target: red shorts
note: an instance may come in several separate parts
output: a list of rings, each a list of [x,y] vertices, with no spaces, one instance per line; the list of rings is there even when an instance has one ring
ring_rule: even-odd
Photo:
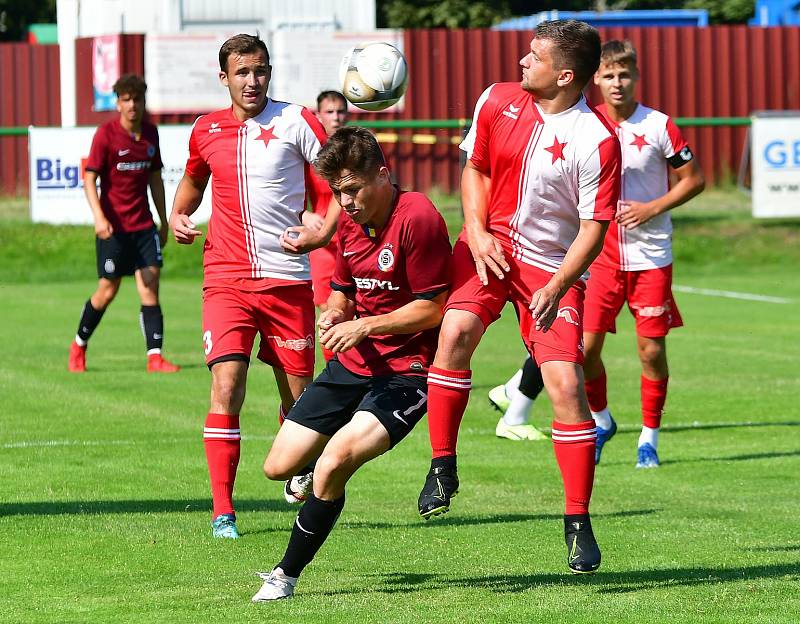
[[[338,247],[334,240],[325,247],[312,250],[309,255],[313,288],[313,302],[315,306],[320,306],[326,303],[331,293],[330,282],[334,272]]]
[[[585,284],[580,281],[573,285],[560,301],[558,316],[546,332],[537,330],[529,306],[534,292],[547,284],[552,277],[552,273],[507,257],[511,270],[502,281],[490,274],[488,286],[483,286],[478,279],[473,258],[465,240],[459,238],[453,249],[453,286],[444,311],[454,309],[472,312],[480,318],[485,329],[499,317],[507,301],[512,301],[519,321],[521,336],[528,350],[539,365],[547,361],[561,361],[583,363],[582,317]]]
[[[243,356],[249,361],[256,335],[260,335],[261,339],[257,358],[292,375],[308,377],[313,375],[314,361],[314,327],[315,319],[312,292],[307,281],[295,285],[281,285],[261,291],[251,292],[223,286],[208,286],[203,289],[203,341],[207,364],[232,356]]]
[[[596,333],[616,332],[615,320],[626,300],[635,319],[637,336],[656,338],[666,336],[671,328],[683,326],[683,322],[671,291],[672,279],[672,265],[654,269],[637,271],[624,271],[604,265],[598,267],[595,263],[590,269],[590,278],[587,284],[584,327],[587,332]]]

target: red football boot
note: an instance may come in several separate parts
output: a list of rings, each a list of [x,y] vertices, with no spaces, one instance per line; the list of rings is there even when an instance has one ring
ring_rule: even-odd
[[[75,373],[81,373],[86,371],[85,357],[86,355],[86,347],[80,347],[74,340],[70,347],[68,367],[69,371]]]
[[[163,358],[161,354],[152,354],[148,356],[147,368],[147,372],[152,373],[152,372],[165,373],[174,373],[180,371],[180,366],[174,364]]]

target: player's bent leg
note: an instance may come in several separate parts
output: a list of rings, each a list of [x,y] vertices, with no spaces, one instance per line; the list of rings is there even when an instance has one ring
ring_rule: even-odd
[[[83,373],[86,369],[86,353],[89,339],[99,324],[107,307],[114,298],[119,288],[121,278],[110,279],[106,278],[100,278],[97,289],[84,305],[76,334],[70,346],[68,365],[68,371],[75,373]]]
[[[311,491],[313,478],[314,463],[319,454],[310,458],[307,463],[302,465],[291,475],[287,477],[284,486],[284,498],[288,504],[298,504],[304,502]],[[297,399],[312,380],[311,376],[303,376],[293,375],[278,367],[273,366],[273,371],[281,398],[280,415],[287,414]],[[281,427],[284,422],[281,417]]]
[[[300,424],[287,419],[280,428],[265,460],[263,468],[265,476],[269,479],[278,481],[289,479],[312,460],[318,457],[331,438]]]
[[[386,452],[391,444],[388,432],[372,413],[365,411],[357,411],[349,422],[331,438],[319,459],[315,468],[314,491],[300,511],[294,525],[290,539],[283,558],[270,573],[260,575],[264,580],[262,587],[252,598],[252,602],[262,602],[291,597],[301,573],[314,557],[332,530],[344,505],[345,486],[350,477],[366,462]]]
[[[204,442],[212,492],[213,506],[212,533],[214,537],[234,539],[239,537],[232,497],[240,455],[240,441],[239,414],[244,400],[247,374],[247,362],[242,355],[242,359],[215,362],[211,367],[212,379],[210,408],[206,418],[204,433]]]
[[[541,364],[544,382],[552,403],[555,417],[552,427],[554,450],[564,484],[565,502],[564,524],[568,567],[574,573],[592,573],[600,567],[601,555],[592,531],[589,513],[589,506],[593,484],[595,464],[595,424],[590,415],[583,388],[583,370],[579,364],[560,361],[548,361]]]
[[[471,387],[471,373],[469,369],[471,358],[485,330],[483,322],[475,313],[451,308],[445,314],[439,337],[437,353],[428,374],[428,424],[433,457],[429,471],[418,499],[418,510],[421,517],[426,519],[449,511],[450,499],[458,493],[459,483],[457,473],[456,455],[457,435],[467,404]]]

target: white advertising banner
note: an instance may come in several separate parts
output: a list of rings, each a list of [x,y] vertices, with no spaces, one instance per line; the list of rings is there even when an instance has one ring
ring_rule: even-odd
[[[288,31],[275,31],[272,35],[271,62],[273,67],[270,94],[274,99],[297,103],[316,110],[316,96],[323,90],[342,90],[339,80],[339,66],[344,54],[351,48],[364,43],[379,41],[389,43],[404,53],[403,30],[380,29],[375,31],[359,32],[326,31],[318,32]],[[399,102],[384,112],[403,112],[405,97]],[[349,105],[351,110],[360,110]]]
[[[154,113],[182,113],[201,114],[228,107],[230,100],[227,88],[220,83],[218,54],[221,46],[233,33],[186,33],[162,34],[152,33],[145,37],[145,79],[148,85],[147,96],[148,110]]]
[[[752,193],[752,213],[754,217],[793,217],[800,216],[800,111],[757,114],[752,116],[751,139]]]
[[[30,180],[30,212],[32,221],[59,224],[93,224],[92,214],[83,191],[83,174],[95,129],[91,127],[63,128],[43,128],[29,127]],[[177,186],[183,174],[188,154],[188,143],[191,126],[159,126],[160,145],[164,167],[162,174],[164,180],[167,211],[169,216]],[[202,203],[192,219],[199,224],[209,219],[211,189],[209,185]],[[157,218],[151,199],[150,203],[156,222]]]

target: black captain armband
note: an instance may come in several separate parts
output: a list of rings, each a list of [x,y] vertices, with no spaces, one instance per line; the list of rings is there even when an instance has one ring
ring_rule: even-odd
[[[440,294],[448,290],[449,287],[444,287],[439,289],[427,292],[421,293],[414,293],[414,297],[417,299],[428,300],[432,300]]]
[[[693,153],[688,145],[681,150],[677,153],[667,159],[667,161],[671,167],[675,169],[679,168],[695,158],[694,157]]]

